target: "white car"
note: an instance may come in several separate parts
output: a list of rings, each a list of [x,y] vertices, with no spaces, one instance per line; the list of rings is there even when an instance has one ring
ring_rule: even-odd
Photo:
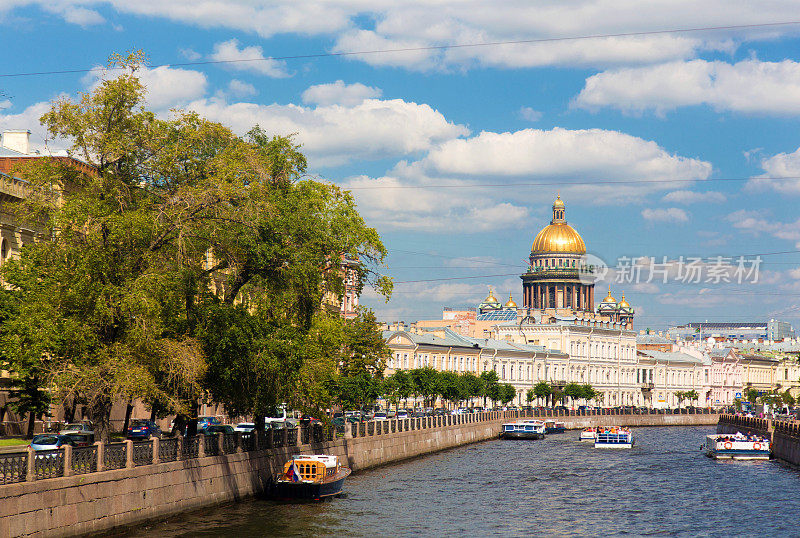
[[[383,421],[387,420],[387,413],[383,412],[376,412],[374,415],[373,420],[378,421]]]
[[[234,431],[246,433],[252,432],[255,428],[255,424],[253,423],[239,423],[234,427]]]
[[[405,419],[409,418],[409,417],[408,413],[404,410],[401,410],[397,412],[396,417],[398,419]]]

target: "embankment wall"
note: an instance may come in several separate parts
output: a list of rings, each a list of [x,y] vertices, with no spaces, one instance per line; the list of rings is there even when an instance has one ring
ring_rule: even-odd
[[[234,454],[200,457],[163,463],[155,463],[136,466],[129,455],[127,468],[40,480],[30,480],[0,486],[0,536],[70,536],[103,531],[255,495],[265,491],[274,475],[292,455],[300,453],[327,453],[344,457],[354,471],[365,469],[467,444],[496,438],[502,423],[513,418],[510,412],[468,416],[451,422],[428,419],[412,419],[415,423],[399,421],[392,425],[347,427],[344,439],[261,450],[244,451],[241,442]],[[716,424],[718,414],[682,414],[678,415],[617,415],[556,417],[571,429],[602,425],[657,426]],[[158,461],[158,449],[156,444],[154,461]]]
[[[772,453],[774,457],[795,466],[800,466],[800,423],[794,421],[759,418],[730,415],[721,415],[719,421],[717,429],[718,433],[734,433],[738,431],[762,435],[770,438],[772,445]]]

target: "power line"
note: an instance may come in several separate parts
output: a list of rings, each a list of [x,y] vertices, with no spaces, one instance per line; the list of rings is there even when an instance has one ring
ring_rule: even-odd
[[[640,184],[683,183],[726,182],[735,182],[748,181],[752,179],[760,179],[774,181],[781,181],[800,180],[800,176],[789,176],[771,177],[753,176],[755,177],[725,178],[683,179],[641,179],[619,180],[594,180],[523,182],[509,183],[473,184],[440,184],[418,185],[381,185],[346,187],[346,190],[405,189],[415,189],[450,188],[455,189],[478,188],[500,188],[538,186],[599,185]]]
[[[798,25],[800,21],[786,21],[782,22],[758,23],[735,25],[698,27],[644,31],[541,38],[443,45],[436,45],[342,52],[315,53],[230,60],[211,60],[168,63],[152,65],[151,68],[164,67],[177,67],[290,60],[356,56],[363,55],[457,49],[489,47],[511,45],[586,40],[621,37],[632,37],[650,35],[661,35],[764,28]],[[95,67],[59,70],[0,74],[0,78],[86,73],[96,71],[125,69],[121,67]]]

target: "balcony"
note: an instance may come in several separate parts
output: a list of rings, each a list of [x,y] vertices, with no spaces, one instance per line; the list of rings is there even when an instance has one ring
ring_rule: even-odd
[[[650,382],[643,382],[645,383],[640,383],[640,387],[642,391],[646,392],[650,391],[654,389],[654,383]]]

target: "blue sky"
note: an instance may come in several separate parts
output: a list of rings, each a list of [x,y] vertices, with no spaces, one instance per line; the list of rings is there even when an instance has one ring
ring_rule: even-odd
[[[393,299],[386,305],[367,290],[361,300],[386,321],[439,318],[443,306],[475,306],[492,285],[503,299],[511,292],[517,300],[532,239],[551,217],[550,205],[558,191],[567,204],[566,218],[583,236],[590,252],[613,267],[621,257],[672,262],[667,281],[615,282],[620,273],[610,270],[605,279],[637,309],[637,329],[701,320],[733,321],[780,318],[800,326],[800,179],[764,179],[800,177],[800,25],[780,26],[279,61],[259,58],[313,54],[795,21],[800,2],[655,1],[644,11],[639,3],[620,1],[549,2],[444,0],[439,2],[230,0],[226,2],[197,1],[0,0],[0,24],[4,44],[1,74],[77,69],[103,65],[111,53],[143,48],[154,65],[171,64],[143,72],[151,108],[166,116],[173,107],[189,108],[244,133],[256,122],[272,133],[296,134],[308,155],[312,174],[352,189],[363,215],[381,234],[391,253],[387,271],[397,282]],[[0,78],[0,129],[30,128],[36,145],[44,144],[38,119],[53,98],[89,90],[101,74],[74,73]],[[732,257],[777,252],[762,257],[757,282],[713,282],[714,256]],[[683,283],[678,276],[680,257],[702,259],[705,272],[700,282]],[[176,66],[184,62],[259,59],[229,64]]]

